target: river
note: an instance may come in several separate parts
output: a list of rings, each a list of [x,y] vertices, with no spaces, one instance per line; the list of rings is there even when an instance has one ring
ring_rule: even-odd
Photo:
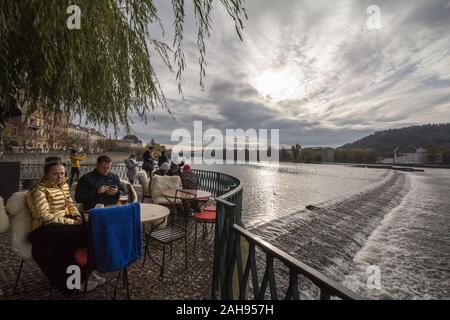
[[[450,170],[440,169],[428,169],[423,173],[361,168],[336,165],[281,164],[278,169],[268,165],[193,166],[200,169],[214,170],[230,174],[240,179],[244,186],[243,223],[254,233],[365,297],[376,299],[450,299]],[[367,285],[370,277],[369,267],[379,269],[379,286]],[[280,274],[281,282],[285,275]]]

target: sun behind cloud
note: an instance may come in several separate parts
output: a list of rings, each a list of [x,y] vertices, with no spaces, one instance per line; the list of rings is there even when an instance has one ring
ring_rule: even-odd
[[[301,98],[301,90],[302,82],[301,84],[302,75],[294,72],[288,68],[283,69],[264,70],[258,75],[250,79],[250,84],[263,96],[277,101],[297,99]]]

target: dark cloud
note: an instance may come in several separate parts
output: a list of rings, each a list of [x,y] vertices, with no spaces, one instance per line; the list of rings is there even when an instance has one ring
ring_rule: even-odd
[[[420,27],[430,28],[435,29],[445,28],[447,31],[450,26],[450,2],[447,0],[433,0],[429,1],[422,1],[410,6],[414,9],[411,13],[403,22],[415,28],[419,26]]]
[[[145,142],[152,137],[164,143],[170,143],[170,133],[177,128],[192,130],[194,121],[202,121],[204,128],[216,128],[223,130],[230,128],[257,128],[280,129],[281,144],[300,143],[304,145],[321,145],[338,146],[379,130],[416,124],[447,121],[450,117],[450,36],[448,32],[450,24],[450,1],[435,0],[416,2],[403,0],[395,1],[360,1],[252,0],[246,2],[249,19],[245,24],[244,43],[236,36],[233,23],[219,4],[213,13],[213,35],[207,42],[207,74],[204,92],[199,85],[198,50],[196,46],[196,25],[192,15],[192,8],[187,1],[184,49],[188,66],[184,76],[184,100],[178,94],[174,75],[160,65],[156,66],[176,122],[165,111],[159,110],[150,114],[148,125],[135,121],[134,130]],[[168,36],[167,41],[171,43],[173,17],[170,1],[158,0],[157,4]],[[382,30],[368,30],[366,24],[368,18],[367,7],[375,3],[381,8]]]

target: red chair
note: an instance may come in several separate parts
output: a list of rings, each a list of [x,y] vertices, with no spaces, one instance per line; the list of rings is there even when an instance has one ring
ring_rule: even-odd
[[[216,205],[210,205],[206,207],[202,210],[205,211],[209,211],[216,212],[217,208],[216,209]]]
[[[76,251],[74,255],[75,259],[75,260],[80,267],[85,267],[88,263],[88,255],[87,248],[83,248],[76,250]]]
[[[216,221],[216,208],[215,204],[210,206],[206,207],[202,212],[194,214],[193,218],[195,222],[195,231],[194,244],[194,248],[196,247],[196,243],[197,235],[198,224],[200,223],[202,224],[203,232],[202,237],[204,238],[206,230],[206,228],[208,224],[212,224],[214,225]]]

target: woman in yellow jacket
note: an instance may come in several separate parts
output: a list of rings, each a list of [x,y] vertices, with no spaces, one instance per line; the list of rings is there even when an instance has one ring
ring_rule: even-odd
[[[69,192],[69,188],[66,182],[65,173],[65,166],[60,162],[52,162],[45,165],[44,170],[44,177],[41,182],[31,189],[26,197],[27,203],[32,215],[32,230],[29,239],[32,244],[32,256],[43,272],[60,292],[65,293],[70,292],[67,283],[67,278],[72,275],[67,273],[67,268],[72,265],[76,265],[75,253],[78,249],[87,247],[88,243],[88,235],[86,227],[83,225],[81,216],[74,204]],[[81,276],[85,273],[81,271]]]

